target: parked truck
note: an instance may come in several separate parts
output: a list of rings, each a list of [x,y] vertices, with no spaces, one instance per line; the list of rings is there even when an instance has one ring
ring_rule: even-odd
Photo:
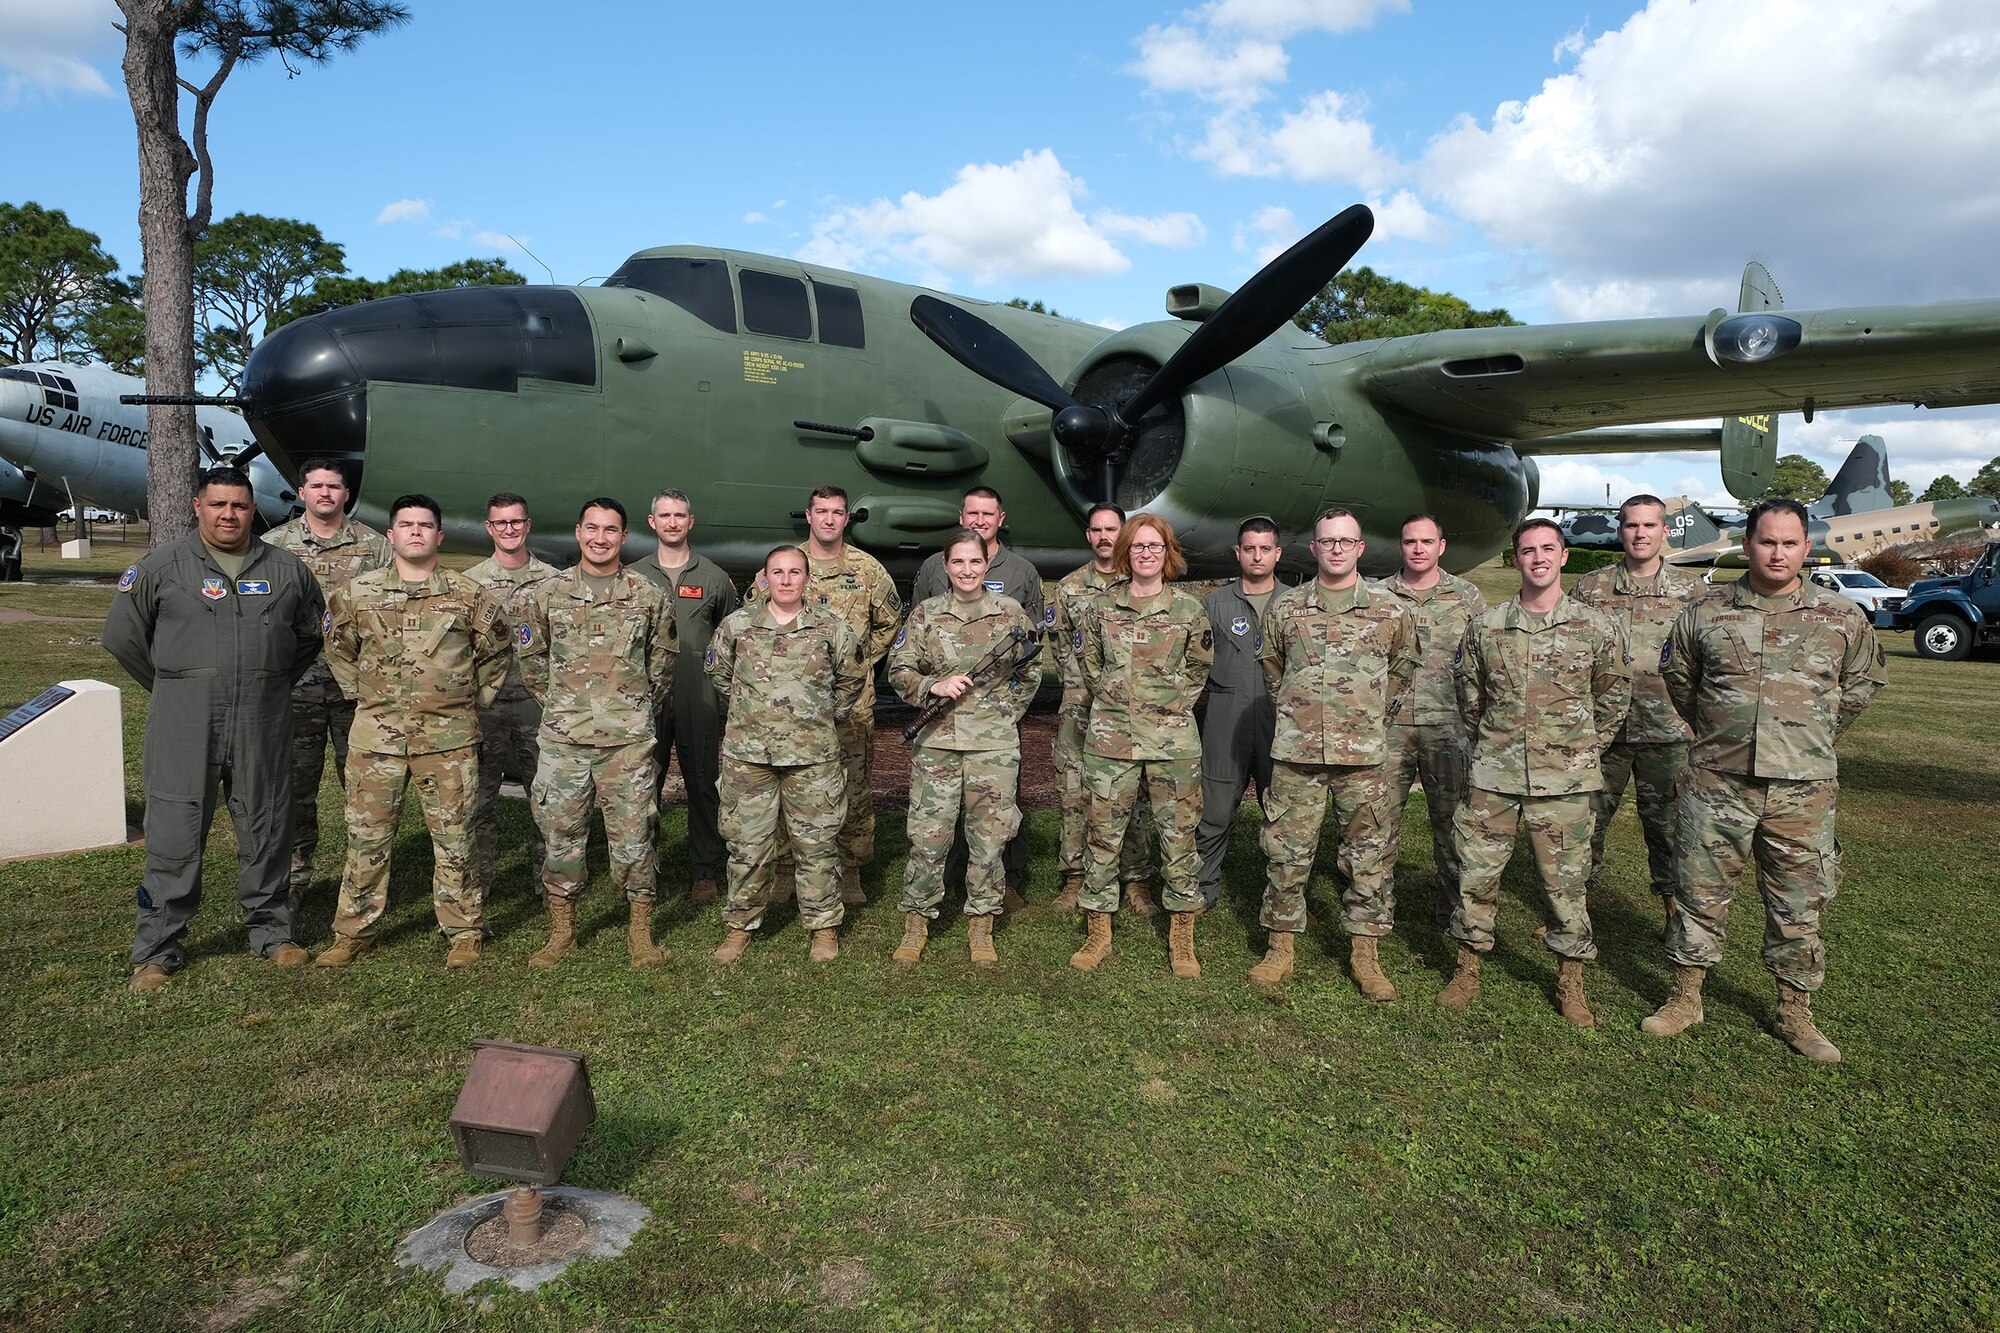
[[[1992,541],[1964,575],[1913,581],[1904,597],[1887,599],[1872,615],[1877,629],[1913,632],[1917,655],[1934,660],[1955,661],[1965,658],[1975,647],[2000,646],[2000,540]]]

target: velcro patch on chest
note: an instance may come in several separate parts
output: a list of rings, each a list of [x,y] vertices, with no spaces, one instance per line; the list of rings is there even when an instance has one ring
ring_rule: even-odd
[[[702,589],[697,586],[685,584],[678,584],[675,592],[679,598],[685,599],[700,600],[704,595]]]
[[[1250,620],[1246,617],[1239,616],[1232,619],[1229,627],[1232,634],[1240,637],[1248,633],[1250,626]]]
[[[205,578],[202,583],[201,594],[204,598],[213,601],[223,600],[228,594],[226,580],[218,578]]]
[[[236,590],[239,595],[270,595],[270,583],[265,580],[239,580],[236,584]]]

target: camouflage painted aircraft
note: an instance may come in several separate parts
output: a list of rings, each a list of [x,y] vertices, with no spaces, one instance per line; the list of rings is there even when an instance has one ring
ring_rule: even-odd
[[[252,353],[241,402],[257,438],[291,475],[308,455],[339,455],[353,468],[361,515],[376,520],[399,491],[427,491],[443,503],[453,544],[479,550],[485,496],[502,487],[528,494],[542,522],[540,553],[566,559],[571,518],[584,498],[610,493],[637,507],[666,484],[694,497],[701,549],[741,573],[774,544],[801,539],[806,491],[820,482],[846,486],[857,512],[850,536],[904,575],[942,541],[968,485],[989,484],[1005,497],[1008,543],[1052,575],[1084,560],[1079,516],[1101,496],[1171,518],[1198,573],[1232,573],[1236,522],[1249,513],[1273,517],[1301,568],[1311,516],[1328,503],[1355,509],[1370,540],[1366,571],[1393,569],[1400,518],[1417,509],[1439,514],[1458,570],[1492,557],[1537,499],[1539,455],[1720,448],[1724,485],[1745,498],[1768,488],[1776,453],[1769,430],[1655,429],[1606,435],[1602,427],[1912,402],[1938,406],[2000,402],[2000,302],[1787,312],[1760,265],[1747,270],[1739,310],[1681,317],[1451,331],[1331,346],[1293,325],[1292,316],[1352,259],[1372,230],[1372,214],[1356,205],[1330,220],[1231,293],[1195,283],[1169,289],[1166,319],[1108,333],[1094,326],[775,257],[683,245],[639,251],[600,287],[469,288],[368,302],[281,326]]]
[[[1808,514],[1815,518],[1855,514],[1892,506],[1886,444],[1878,435],[1861,436],[1822,496],[1808,505]],[[1617,507],[1609,505],[1545,505],[1541,508],[1557,512],[1559,525],[1571,547],[1591,550],[1619,550]],[[1670,518],[1689,503],[1684,497],[1670,503],[1668,511]],[[1733,526],[1704,511],[1723,531]]]
[[[1885,547],[1909,542],[1933,540],[1957,532],[2000,523],[2000,500],[1971,497],[1877,509],[1862,513],[1810,519],[1808,526],[1814,562],[1850,565]],[[1739,568],[1747,563],[1742,550],[1743,529],[1719,527],[1699,505],[1684,502],[1676,508],[1670,501],[1668,563],[1682,565]]]

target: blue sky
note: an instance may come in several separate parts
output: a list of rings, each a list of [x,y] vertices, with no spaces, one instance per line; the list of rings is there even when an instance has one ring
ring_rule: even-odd
[[[1988,0],[1656,0],[1651,4],[1445,4],[1438,0],[1221,0],[1190,7],[1133,3],[703,5],[412,0],[413,22],[292,79],[274,61],[234,73],[213,113],[217,216],[240,210],[312,220],[367,275],[502,254],[533,280],[590,281],[644,246],[688,241],[792,255],[986,297],[1039,297],[1072,316],[1116,326],[1159,317],[1166,287],[1193,279],[1232,287],[1289,241],[1356,199],[1376,206],[1379,233],[1358,262],[1536,321],[1697,312],[1732,301],[1744,260],[1764,260],[1795,308],[2000,295],[2000,32]],[[136,269],[135,160],[111,0],[0,0],[0,131],[9,139],[1,197],[62,208]],[[1920,489],[1941,470],[1964,477],[2000,450],[2000,412],[1788,415],[1783,441],[1833,467],[1859,432],[1884,434],[1898,475]],[[1550,462],[1543,496],[1577,501],[1636,487],[1719,495],[1712,463],[1697,455]]]

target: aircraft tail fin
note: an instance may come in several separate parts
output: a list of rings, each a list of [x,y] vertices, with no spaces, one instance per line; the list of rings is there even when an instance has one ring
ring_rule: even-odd
[[[1777,418],[1772,413],[1726,419],[1722,428],[1720,463],[1722,481],[1733,496],[1752,503],[1769,489],[1775,474],[1778,445]],[[1783,297],[1765,265],[1753,260],[1744,268],[1739,291],[1739,312],[1783,309]]]
[[[1860,438],[1836,474],[1824,495],[1808,507],[1809,516],[1820,519],[1867,512],[1892,506],[1894,502],[1890,492],[1890,477],[1886,446],[1881,436],[1865,435]]]
[[[1700,506],[1684,496],[1668,499],[1665,506],[1665,517],[1669,546],[1676,551],[1703,546],[1722,538],[1722,531]]]

